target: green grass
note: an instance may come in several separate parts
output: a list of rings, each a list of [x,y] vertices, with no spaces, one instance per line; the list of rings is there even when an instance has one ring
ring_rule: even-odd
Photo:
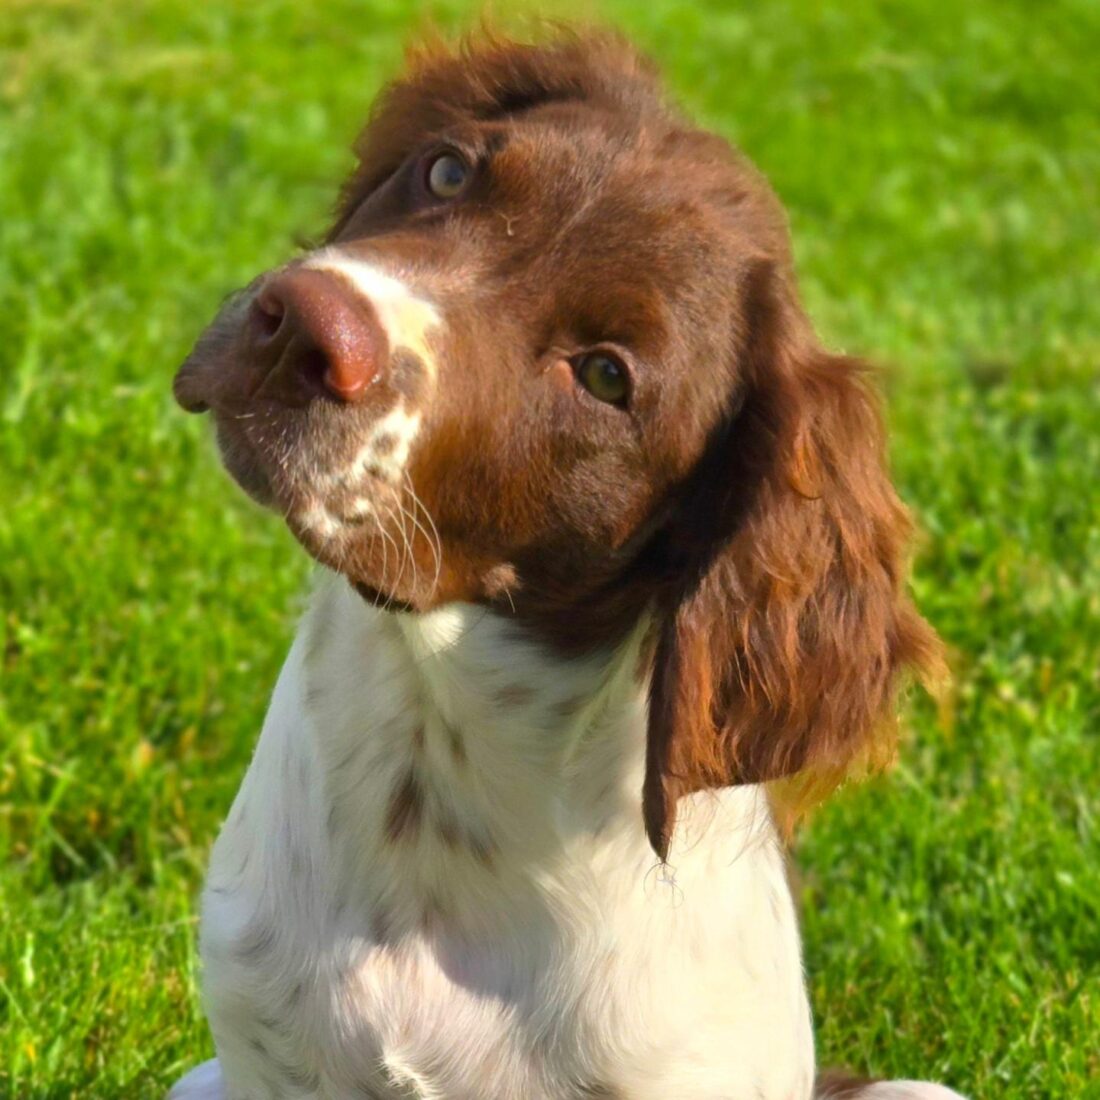
[[[941,1075],[977,1098],[1100,1098],[1100,308],[1099,7],[1091,0],[849,3],[796,0],[754,4],[608,1],[604,10],[660,58],[678,95],[700,118],[736,139],[769,174],[790,209],[807,304],[830,343],[886,362],[896,477],[925,530],[915,570],[918,601],[952,648],[956,679],[950,706],[915,700],[902,765],[888,777],[843,793],[815,818],[799,843],[807,949],[823,1061],[886,1074]],[[220,473],[204,425],[183,417],[168,396],[172,371],[222,295],[320,229],[363,111],[420,19],[411,0],[240,3],[4,0],[0,16],[0,959],[0,1095],[150,1097],[211,1048],[196,998],[195,901],[207,849],[241,776],[295,618],[308,565],[277,522],[248,506]],[[463,11],[436,4],[431,13],[446,27],[462,22]]]

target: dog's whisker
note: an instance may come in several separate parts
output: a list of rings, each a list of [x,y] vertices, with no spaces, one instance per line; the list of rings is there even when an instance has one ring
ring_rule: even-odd
[[[381,573],[381,589],[384,599],[384,606],[389,607],[392,602],[391,587],[389,580],[389,546],[393,547],[395,559],[399,552],[396,541],[388,531],[386,526],[392,512],[387,505],[386,514],[378,518],[377,533],[382,538],[383,562]]]
[[[408,514],[403,501],[399,496],[395,496],[396,509],[398,514],[400,531],[402,542],[402,576],[406,563],[409,565],[412,575],[412,583],[415,588],[417,577],[417,569],[414,548],[410,539],[408,529]]]
[[[442,568],[442,545],[438,530],[429,511],[415,490],[408,472],[404,470],[403,475],[405,485],[413,503],[413,520],[419,530],[423,533],[431,548],[434,560],[434,574],[431,587],[430,594],[434,594],[438,586]],[[430,533],[416,518],[417,511],[422,513],[430,529]]]

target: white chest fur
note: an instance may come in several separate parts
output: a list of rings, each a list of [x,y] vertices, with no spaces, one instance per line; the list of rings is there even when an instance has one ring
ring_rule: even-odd
[[[805,1100],[812,1090],[813,1054],[796,927],[776,836],[761,791],[745,788],[685,800],[667,869],[659,866],[643,835],[639,805],[644,745],[644,688],[636,682],[637,642],[599,659],[570,662],[552,658],[480,608],[456,607],[421,617],[387,615],[367,606],[340,581],[324,581],[281,675],[253,762],[215,848],[204,903],[202,946],[206,1003],[217,1045],[225,1096],[477,1100],[670,1100]]]

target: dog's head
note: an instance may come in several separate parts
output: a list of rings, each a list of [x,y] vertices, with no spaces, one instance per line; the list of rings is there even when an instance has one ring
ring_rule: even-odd
[[[611,645],[648,613],[654,623],[645,814],[651,841],[664,854],[678,796],[698,788],[794,775],[835,778],[876,740],[900,668],[934,660],[934,638],[905,598],[902,556],[908,525],[884,470],[882,428],[858,364],[822,351],[797,301],[783,212],[763,178],[723,140],[693,128],[664,103],[653,68],[615,37],[562,37],[539,47],[489,41],[454,54],[427,50],[383,93],[358,146],[359,161],[323,247],[259,278],[227,304],[178,373],[175,392],[185,408],[213,411],[227,467],[251,494],[281,511],[306,549],[373,599],[413,613],[456,600],[496,606],[559,650]]]

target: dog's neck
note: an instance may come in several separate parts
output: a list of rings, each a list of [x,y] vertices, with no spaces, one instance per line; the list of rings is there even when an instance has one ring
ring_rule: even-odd
[[[641,1020],[641,1052],[671,1019],[676,1043],[714,1025],[708,1005],[727,1006],[732,988],[758,1022],[742,1049],[755,1054],[776,1034],[804,1036],[805,1023],[794,921],[763,793],[751,786],[684,797],[671,860],[662,867],[645,839],[640,801],[645,744],[645,685],[637,667],[640,636],[603,655],[568,662],[513,632],[512,622],[463,606],[415,619],[375,609],[333,577],[319,589],[281,675],[253,762],[215,850],[204,905],[204,957],[217,1026],[254,1066],[268,1050],[290,1065],[306,1044],[322,1042],[319,1065],[374,1067],[390,1041],[421,1043],[425,1052],[457,1035],[455,1067],[463,1067],[478,1043],[491,1044],[481,1077],[460,1077],[446,1095],[478,1095],[483,1082],[501,1080],[501,1096],[581,1095],[561,1077],[541,1088],[542,1071],[558,1073],[537,1051],[574,1050],[585,1081],[607,1056],[600,1020]],[[790,1021],[778,1026],[772,1009],[777,985]],[[683,1031],[683,1011],[696,1005],[701,989],[709,1000]],[[768,1096],[793,1095],[786,1085]]]
[[[618,647],[573,660],[556,656],[497,614],[469,605],[452,605],[424,615],[388,612],[368,605],[343,582],[330,577],[319,587],[296,646],[297,680],[289,690],[300,693],[305,730],[287,729],[281,770],[293,772],[285,760],[292,738],[310,737],[318,767],[309,788],[318,843],[343,884],[371,878],[370,890],[377,895],[379,875],[387,879],[386,891],[408,909],[444,888],[454,896],[434,900],[458,910],[491,880],[516,890],[516,878],[537,876],[580,846],[612,844],[653,865],[641,826],[640,795],[644,754],[644,683],[638,678],[642,626]]]
[[[453,604],[425,614],[398,614],[395,619],[422,689],[423,708],[453,728],[471,727],[467,732],[476,738],[478,725],[505,726],[515,734],[507,747],[512,754],[535,748],[541,760],[566,765],[591,728],[597,711],[613,713],[628,705],[638,696],[638,633],[617,647],[601,649],[582,657],[560,657],[525,634],[520,626],[497,613],[471,604]],[[536,735],[533,742],[524,742],[528,735]]]

